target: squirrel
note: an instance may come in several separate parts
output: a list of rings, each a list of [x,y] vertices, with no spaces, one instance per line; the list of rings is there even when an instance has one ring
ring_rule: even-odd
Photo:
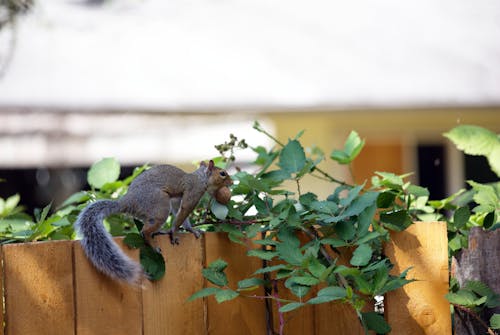
[[[138,285],[143,277],[143,272],[140,265],[129,258],[114,242],[111,236],[105,229],[102,222],[107,216],[116,213],[127,213],[139,219],[144,223],[141,233],[146,243],[151,246],[154,236],[158,234],[170,234],[171,244],[179,244],[179,240],[175,235],[176,230],[181,226],[192,233],[198,238],[201,232],[193,228],[188,217],[194,209],[205,192],[215,197],[218,190],[232,184],[232,180],[226,171],[214,166],[214,162],[210,159],[209,163],[202,162],[197,170],[191,173],[187,173],[173,165],[157,165],[140,174],[130,185],[127,192],[122,198],[115,200],[99,200],[86,207],[79,215],[75,223],[76,230],[81,237],[81,245],[87,257],[99,271],[116,280],[123,281],[133,285]],[[159,230],[172,212],[175,216],[171,228],[166,231]]]

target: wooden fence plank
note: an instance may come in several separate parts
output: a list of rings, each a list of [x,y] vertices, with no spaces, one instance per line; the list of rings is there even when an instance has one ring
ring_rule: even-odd
[[[4,262],[3,255],[3,248],[4,247],[0,246],[0,289],[2,300],[4,296],[4,284],[3,286],[4,280],[4,275],[3,266]],[[4,334],[4,303],[0,304],[0,335]]]
[[[265,306],[264,301],[260,299],[246,298],[239,297],[231,301],[218,304],[213,297],[207,298],[208,318],[208,334],[218,334],[260,335],[265,334],[266,327],[265,316]],[[221,258],[228,262],[229,266],[225,270],[230,284],[232,288],[236,288],[237,282],[248,277],[256,270],[261,267],[261,260],[255,257],[249,257],[246,255],[247,249],[243,246],[232,242],[227,238],[226,234],[214,233],[207,233],[203,235],[205,239],[206,263],[208,264],[217,259]],[[251,291],[251,294],[263,295],[262,290]]]
[[[74,304],[72,254],[72,241],[62,241],[60,242],[52,242],[13,244],[3,246],[5,284],[6,334],[33,335],[37,334],[65,335],[74,334]]]
[[[364,330],[359,320],[355,311],[350,305],[337,302],[329,302],[331,303],[321,304],[315,306],[315,334],[320,335],[329,333],[339,335],[365,335]],[[352,256],[354,248],[349,248],[345,247],[338,250],[339,254],[328,248],[326,250],[329,254],[331,258],[337,260],[337,265],[344,265],[349,266],[349,262]],[[364,310],[365,311],[373,311],[373,304],[366,304]]]
[[[76,325],[77,335],[105,335],[142,334],[142,293],[140,288],[136,288],[126,284],[119,283],[98,272],[87,259],[79,243],[75,242],[74,246],[75,266],[76,316]],[[132,250],[123,245],[122,238],[114,239],[131,258],[138,260],[139,250]]]
[[[399,274],[407,268],[412,267],[408,274],[409,279],[420,279],[386,295],[385,311],[387,319],[392,328],[391,334],[398,335],[418,335],[422,334],[429,335],[436,335],[451,334],[451,322],[449,305],[444,296],[448,291],[448,270],[447,237],[446,223],[442,222],[427,223],[417,222],[404,231],[391,234],[391,239],[385,247],[385,252],[395,265],[393,272]]]
[[[273,313],[274,327],[275,331],[279,331],[280,327],[280,323],[284,320],[283,334],[290,335],[301,335],[305,334],[312,335],[314,334],[315,327],[314,323],[315,319],[315,310],[313,306],[304,306],[298,309],[281,314],[282,321],[280,319],[277,302],[273,301]],[[291,293],[281,282],[278,286],[278,294],[280,298],[294,301],[298,301],[300,299]],[[311,291],[303,300],[307,300],[315,296]],[[287,303],[280,303],[283,305]]]
[[[157,236],[158,244],[161,248],[166,264],[166,275],[160,280],[146,284],[143,293],[143,303],[144,335],[166,335],[170,334],[197,335],[205,334],[206,330],[205,321],[205,310],[203,298],[187,303],[187,298],[197,291],[203,288],[204,281],[201,272],[203,264],[202,251],[202,239],[197,239],[191,234],[181,234],[180,239],[180,245],[171,246],[169,236]]]

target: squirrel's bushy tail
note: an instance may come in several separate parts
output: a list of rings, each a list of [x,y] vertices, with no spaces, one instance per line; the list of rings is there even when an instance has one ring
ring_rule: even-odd
[[[114,279],[126,282],[133,285],[140,285],[140,281],[143,275],[141,266],[128,257],[118,246],[112,239],[111,235],[106,231],[103,225],[103,220],[109,215],[115,213],[120,212],[121,206],[118,201],[106,200],[100,200],[86,207],[80,214],[74,225],[79,235],[82,236],[81,244],[84,251],[89,259],[98,270]]]

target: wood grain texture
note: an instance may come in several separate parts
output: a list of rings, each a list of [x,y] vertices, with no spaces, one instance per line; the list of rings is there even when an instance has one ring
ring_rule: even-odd
[[[86,257],[79,242],[75,242],[74,246],[76,307],[76,329],[78,335],[142,335],[142,294],[141,289],[117,282],[102,274],[96,270]],[[114,239],[130,257],[138,261],[139,255],[138,250],[132,250],[123,245],[122,238]]]
[[[4,274],[3,267],[4,262],[3,257],[3,246],[0,246],[0,289],[2,299],[4,296],[4,279],[3,272]],[[0,304],[0,335],[4,334],[4,303]]]
[[[408,274],[408,278],[419,280],[387,294],[386,298],[385,309],[387,319],[392,328],[391,334],[398,335],[442,335],[451,334],[451,321],[449,305],[444,296],[448,291],[448,270],[447,237],[446,223],[442,222],[427,223],[417,222],[403,232],[391,233],[391,239],[385,247],[385,253],[395,265],[393,269],[393,274],[399,274],[407,268],[412,267]]]
[[[208,319],[208,334],[215,335],[229,334],[250,335],[258,335],[265,334],[266,327],[265,316],[265,305],[262,299],[247,298],[239,297],[231,301],[218,304],[212,296],[207,299]],[[230,265],[225,269],[231,288],[236,288],[238,281],[248,277],[262,265],[261,260],[255,257],[247,257],[247,247],[232,242],[227,238],[226,234],[214,233],[204,233],[205,243],[206,264],[210,264],[211,262],[220,258],[225,260]],[[262,290],[256,290],[248,294],[264,295]]]
[[[196,239],[193,234],[179,234],[180,245],[172,245],[168,236],[159,236],[155,237],[165,259],[166,265],[166,274],[161,280],[146,284],[143,293],[143,303],[144,335],[166,335],[170,334],[197,335],[202,335],[206,333],[204,299],[197,299],[191,302],[185,301],[195,292],[203,288],[204,281],[201,272],[203,266],[202,249],[202,239]]]
[[[74,334],[74,303],[72,257],[72,241],[62,241],[60,242],[45,242],[3,245],[3,251],[5,282],[6,334],[16,334],[29,335],[34,334],[69,335]]]

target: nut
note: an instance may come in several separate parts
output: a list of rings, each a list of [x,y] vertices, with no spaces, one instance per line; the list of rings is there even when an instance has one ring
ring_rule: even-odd
[[[226,204],[230,201],[231,197],[231,192],[230,190],[227,186],[223,186],[216,191],[215,196],[216,201],[220,203],[225,205]]]

